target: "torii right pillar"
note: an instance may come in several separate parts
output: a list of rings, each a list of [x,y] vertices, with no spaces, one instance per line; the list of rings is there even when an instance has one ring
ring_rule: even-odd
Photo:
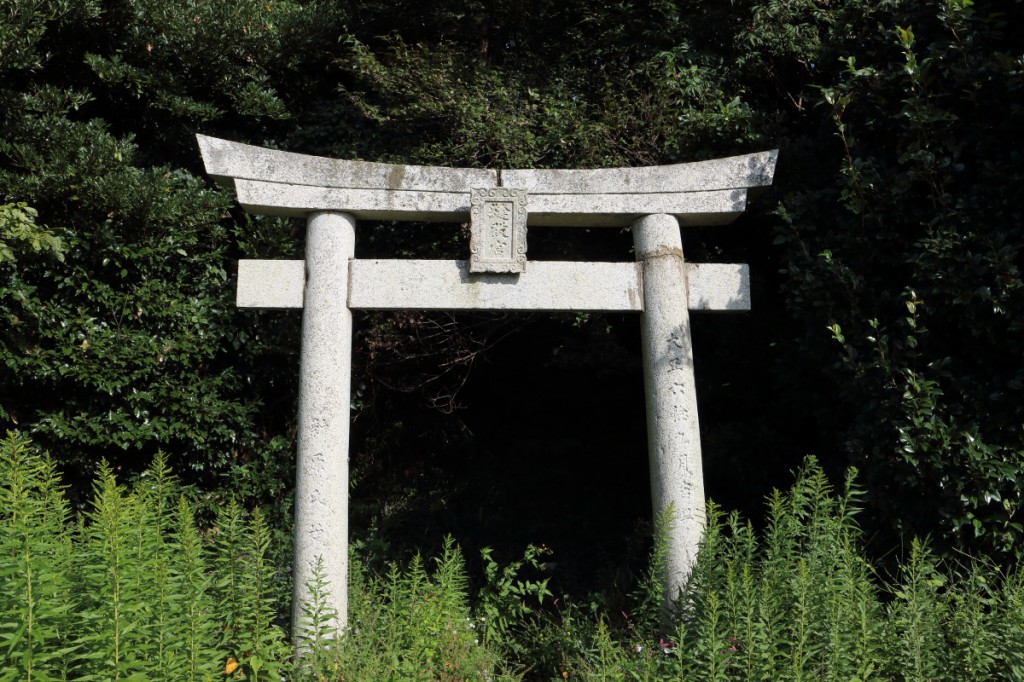
[[[684,263],[679,223],[672,215],[646,215],[632,225],[636,259],[642,263],[643,312],[641,321],[650,477],[654,518],[658,519],[671,506],[671,525],[667,528],[668,552],[664,588],[665,604],[675,601],[686,584],[695,561],[705,525],[705,504],[700,440],[688,305],[687,269]]]

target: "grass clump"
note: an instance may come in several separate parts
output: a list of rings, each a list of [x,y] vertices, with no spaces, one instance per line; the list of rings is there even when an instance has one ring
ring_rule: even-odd
[[[305,609],[308,622],[325,626],[309,628],[304,639],[309,647],[297,678],[315,680],[360,680],[459,681],[480,680],[499,681],[520,679],[510,671],[503,671],[500,650],[486,641],[486,621],[475,615],[470,603],[470,591],[462,554],[450,537],[430,566],[417,554],[404,568],[394,564],[384,575],[372,575],[356,560],[351,562],[348,627],[340,637],[334,637],[328,626],[334,615],[322,607],[327,588],[316,572],[310,586],[311,600]]]
[[[193,511],[160,455],[133,486],[122,485],[107,465],[99,466],[90,510],[76,517],[67,503],[54,463],[22,437],[10,434],[0,442],[0,681],[94,680],[192,682],[212,680],[512,680],[514,675],[500,673],[500,654],[482,641],[484,629],[470,607],[470,591],[461,554],[450,539],[431,568],[418,556],[405,569],[394,565],[385,576],[372,576],[352,561],[349,627],[343,634],[330,629],[335,617],[327,607],[329,586],[317,571],[307,609],[304,655],[296,663],[279,614],[287,612],[278,595],[287,594],[288,567],[271,565],[271,532],[259,508],[249,513],[231,501],[221,507],[211,528],[198,529]]]
[[[472,589],[459,548],[449,538],[435,559],[415,558],[373,575],[353,557],[347,628],[338,633],[324,572],[314,572],[297,661],[284,634],[288,570],[272,564],[271,533],[261,513],[225,503],[211,528],[199,530],[191,507],[160,456],[132,487],[120,484],[108,466],[100,466],[89,511],[75,516],[67,503],[54,463],[20,436],[0,440],[0,682],[19,680],[284,680],[305,681],[634,680],[950,680],[1024,680],[1024,575],[972,558],[953,566],[938,561],[925,542],[914,541],[899,571],[889,579],[878,576],[864,553],[856,518],[860,497],[852,471],[839,492],[833,491],[819,465],[808,459],[791,489],[769,497],[764,531],[712,504],[699,557],[684,593],[676,603],[666,603],[661,585],[669,520],[661,519],[648,572],[635,589],[631,608],[614,614],[563,597],[554,608],[545,580],[524,580],[520,575],[539,569],[542,550],[530,547],[522,560],[502,567],[484,550],[482,587]]]
[[[656,561],[641,588],[634,612],[615,619],[601,614],[592,626],[572,607],[550,619],[537,636],[558,644],[542,649],[545,669],[535,679],[629,680],[1024,680],[1024,590],[1020,571],[1004,572],[981,560],[954,566],[941,564],[922,541],[915,541],[894,580],[880,580],[862,550],[862,534],[855,520],[860,495],[851,470],[839,494],[832,489],[818,463],[809,458],[788,493],[776,492],[768,499],[766,529],[758,534],[751,524],[710,504],[705,538],[688,587],[668,623],[658,615],[668,606],[658,600]],[[655,559],[663,552],[665,533],[661,531],[654,550]]]
[[[160,454],[135,486],[120,485],[109,466],[100,466],[89,511],[75,518],[66,502],[54,463],[19,436],[9,434],[0,446],[0,680],[162,680],[178,682],[222,679],[229,661],[236,676],[254,680],[279,680],[289,661],[290,647],[274,618],[276,608],[267,595],[267,583],[282,579],[266,562],[270,533],[258,511],[247,517],[234,503],[221,509],[214,527],[201,535],[189,506]]]

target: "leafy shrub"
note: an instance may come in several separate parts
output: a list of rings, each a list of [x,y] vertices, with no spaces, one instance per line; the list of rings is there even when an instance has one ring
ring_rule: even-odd
[[[860,495],[851,472],[837,495],[814,460],[808,460],[790,491],[769,497],[765,530],[711,505],[703,545],[686,592],[676,605],[665,603],[660,587],[667,523],[663,518],[648,572],[635,591],[633,611],[613,615],[593,606],[587,611],[570,598],[557,609],[540,610],[531,603],[549,595],[546,582],[521,578],[522,569],[536,566],[540,551],[531,547],[523,559],[502,568],[484,553],[484,586],[473,600],[461,553],[450,537],[435,560],[414,559],[375,576],[353,560],[347,629],[336,633],[323,572],[314,572],[297,662],[276,616],[288,586],[279,569],[271,565],[271,535],[259,509],[247,515],[236,503],[225,503],[210,530],[197,530],[193,511],[160,455],[134,486],[121,485],[108,465],[99,469],[90,510],[74,519],[53,462],[20,436],[9,434],[0,446],[0,681],[19,680],[445,680],[581,679],[586,680],[1016,680],[1024,678],[1024,573],[1003,571],[983,559],[953,565],[937,560],[925,542],[915,541],[893,581],[882,580],[865,557],[856,518]]]
[[[789,493],[775,492],[768,501],[767,527],[759,535],[750,523],[710,505],[706,535],[688,589],[669,623],[659,617],[656,584],[640,590],[637,612],[613,619],[603,614],[594,626],[581,628],[578,608],[551,620],[542,636],[563,646],[545,651],[548,673],[574,679],[701,680],[974,680],[1021,679],[1024,653],[1021,573],[1004,574],[984,561],[953,567],[938,561],[924,542],[915,541],[896,581],[884,584],[864,556],[861,531],[855,521],[860,495],[851,470],[839,495],[834,494],[819,464],[809,459]],[[664,541],[664,532],[655,547],[656,558]]]
[[[488,623],[486,617],[476,617],[470,606],[470,592],[462,554],[449,537],[439,557],[433,560],[434,570],[429,572],[423,559],[416,555],[404,569],[394,565],[382,576],[369,575],[357,560],[349,563],[353,570],[350,580],[348,627],[343,636],[333,640],[327,625],[312,626],[305,634],[310,647],[304,658],[307,667],[299,671],[299,679],[321,680],[342,678],[348,680],[517,680],[511,672],[502,672],[498,649],[485,642]],[[312,599],[306,608],[309,623],[327,624],[333,615],[323,609],[323,598],[329,588],[316,573],[311,588]]]
[[[109,466],[102,466],[96,480],[91,510],[73,521],[53,462],[16,434],[0,442],[0,612],[1,680],[218,680],[227,660],[235,661],[234,676],[254,680],[280,679],[291,650],[274,618],[276,611],[268,593],[268,583],[280,579],[266,561],[270,535],[259,511],[247,518],[236,504],[223,507],[207,539],[197,531],[192,509],[169,473],[162,454],[130,490],[118,482]]]

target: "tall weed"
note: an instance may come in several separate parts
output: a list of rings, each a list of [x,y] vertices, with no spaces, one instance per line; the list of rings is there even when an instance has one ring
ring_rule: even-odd
[[[789,492],[776,492],[768,499],[765,531],[757,535],[751,524],[710,504],[707,531],[686,591],[678,603],[674,624],[656,624],[653,599],[640,598],[627,625],[611,628],[603,617],[588,634],[590,645],[577,648],[566,646],[563,660],[536,679],[711,680],[1020,680],[1024,656],[1023,582],[1018,572],[1005,575],[981,560],[965,568],[940,565],[924,543],[916,540],[895,581],[881,581],[864,555],[856,519],[860,496],[851,470],[840,493],[833,491],[819,465],[809,458]],[[548,620],[546,638],[565,643],[563,624],[555,617]],[[652,564],[657,565],[660,540],[656,540]],[[575,629],[578,614],[566,614]]]
[[[388,680],[418,681],[509,680],[518,679],[512,672],[502,671],[497,650],[485,642],[485,620],[474,615],[470,606],[469,585],[462,554],[449,537],[430,571],[421,556],[416,556],[403,568],[393,564],[383,576],[369,576],[355,556],[350,564],[353,573],[350,583],[348,628],[341,637],[332,640],[312,626],[308,632],[304,666],[298,672],[298,679]],[[322,595],[329,587],[315,571],[310,587],[311,599],[305,610],[307,623],[328,622],[330,614],[322,611]]]
[[[74,572],[69,507],[65,501],[54,464],[49,458],[36,455],[25,440],[10,434],[0,444],[0,586],[0,649],[3,653],[0,680],[36,680],[63,679],[67,673],[66,660],[79,646],[63,626],[73,615],[74,608],[72,579]]]
[[[193,513],[160,454],[135,486],[119,484],[111,468],[103,463],[98,470],[91,509],[73,520],[53,463],[22,437],[9,434],[0,447],[0,680],[165,680],[169,681],[222,679],[228,662],[234,660],[233,677],[264,680],[290,666],[289,650],[265,587],[278,573],[265,563],[270,536],[258,512],[248,521],[236,506],[227,507],[234,545],[231,556],[239,574],[228,584],[212,579],[217,562],[197,528]]]
[[[550,595],[546,580],[524,579],[523,572],[538,570],[541,550],[529,548],[523,559],[501,567],[485,551],[483,588],[472,595],[461,552],[449,538],[436,559],[415,558],[380,575],[370,574],[353,556],[347,629],[338,633],[323,570],[314,571],[297,661],[277,619],[281,595],[289,593],[285,573],[271,562],[271,533],[259,509],[250,514],[234,503],[223,504],[212,528],[199,532],[191,508],[160,455],[134,486],[120,484],[109,466],[99,466],[91,509],[73,517],[52,461],[19,435],[0,440],[0,681],[95,680],[295,680],[604,680],[1024,680],[1024,579],[1020,571],[1003,572],[983,559],[966,559],[958,566],[940,563],[922,540],[914,542],[898,574],[887,581],[877,576],[863,553],[856,518],[860,496],[851,471],[840,492],[833,491],[818,464],[808,459],[790,490],[769,496],[764,531],[709,504],[707,531],[687,588],[675,603],[666,600],[662,587],[670,513],[660,520],[649,569],[634,591],[632,612],[603,614],[593,598],[589,610],[568,597],[557,609],[541,604]]]

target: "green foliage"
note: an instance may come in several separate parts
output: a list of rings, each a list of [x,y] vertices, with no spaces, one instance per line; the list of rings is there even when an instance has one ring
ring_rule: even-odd
[[[863,472],[873,509],[907,541],[911,535],[931,533],[942,553],[951,545],[974,548],[1004,559],[1022,557],[1021,481],[1024,447],[1022,436],[1024,375],[1019,362],[1022,290],[1020,271],[1021,213],[1013,191],[1023,175],[1020,154],[1007,143],[1020,127],[1019,59],[1011,56],[1012,14],[952,1],[937,3],[889,2],[867,9],[867,3],[854,3],[850,12],[837,12],[835,29],[858,36],[834,45],[819,61],[821,140],[829,133],[833,171],[818,176],[798,175],[803,188],[788,196],[778,211],[784,225],[776,241],[787,246],[785,291],[794,320],[802,320],[798,352],[826,359],[828,400],[839,400],[835,418],[820,426]]]
[[[278,13],[289,10],[290,4],[260,0],[226,3],[193,3],[174,5],[148,0],[134,0],[118,10],[103,23],[106,54],[89,52],[84,55],[85,62],[103,84],[117,95],[138,101],[155,123],[168,119],[180,126],[182,121],[205,122],[221,118],[229,111],[243,116],[285,118],[288,112],[268,83],[267,68],[276,57],[281,35],[274,25]]]
[[[325,670],[333,664],[329,650],[331,641],[340,636],[339,619],[340,615],[330,602],[331,584],[326,578],[322,558],[318,556],[314,565],[312,578],[308,583],[308,599],[302,603],[302,618],[299,635],[304,642],[306,649],[304,663],[314,670]],[[350,587],[360,586],[359,577],[354,577],[350,582]]]
[[[261,515],[228,503],[209,532],[198,532],[192,511],[161,455],[133,487],[120,485],[107,465],[100,468],[91,509],[74,522],[52,461],[13,433],[0,443],[0,648],[3,680],[138,680],[281,679],[482,680],[545,679],[628,680],[894,679],[1014,680],[1024,671],[1024,586],[1019,570],[1007,573],[983,561],[943,564],[923,543],[915,542],[892,585],[879,582],[864,555],[855,518],[861,496],[850,473],[840,494],[833,493],[820,467],[810,459],[789,492],[772,494],[764,532],[711,504],[707,532],[688,587],[668,621],[657,577],[662,570],[657,542],[648,576],[638,589],[632,614],[585,613],[571,602],[541,613],[524,602],[548,595],[546,582],[518,578],[520,570],[537,565],[538,549],[505,568],[492,563],[483,589],[473,599],[461,553],[449,537],[430,571],[421,557],[374,576],[353,555],[347,628],[337,633],[322,569],[313,572],[299,659],[293,665],[290,646],[274,618],[281,596],[269,586],[282,578],[268,563],[270,536]],[[495,635],[486,636],[488,621],[504,618]]]
[[[167,452],[169,465],[186,481],[212,488],[236,461],[262,460],[270,481],[235,475],[237,494],[263,497],[279,490],[273,465],[280,442],[256,443],[258,403],[245,386],[264,380],[244,369],[248,350],[265,349],[273,334],[251,341],[231,302],[228,258],[236,256],[227,217],[230,199],[181,167],[196,164],[193,136],[198,121],[224,118],[252,123],[286,115],[279,99],[267,86],[268,70],[279,54],[277,19],[294,5],[259,2],[174,4],[139,1],[101,8],[96,3],[17,0],[0,12],[0,141],[0,420],[9,428],[27,429],[78,477],[69,478],[77,504],[87,497],[89,478],[102,456],[116,468],[137,474],[159,448]],[[36,257],[34,251],[47,251],[58,258]]]
[[[12,324],[3,332],[5,387],[0,397],[0,413],[11,420],[27,420],[47,441],[59,439],[63,448],[144,450],[158,443],[228,444],[250,411],[232,395],[238,380],[232,373],[195,372],[196,364],[215,362],[229,340],[222,325],[229,311],[223,293],[227,277],[218,251],[203,253],[198,244],[224,231],[210,218],[224,207],[221,199],[184,173],[161,169],[142,171],[123,162],[135,149],[105,134],[98,125],[85,130],[44,115],[32,123],[37,135],[46,126],[57,158],[24,160],[60,169],[61,181],[81,191],[77,209],[96,221],[68,236],[65,263],[56,270],[21,269],[10,276],[0,303]],[[57,178],[41,173],[7,179],[14,194],[40,196]],[[66,386],[68,391],[59,402],[53,400],[53,386]],[[117,188],[117,202],[100,199]],[[125,233],[135,233],[130,244],[123,241]]]
[[[55,465],[51,459],[35,455],[25,439],[9,434],[0,444],[0,580],[3,586],[0,596],[0,648],[3,652],[1,680],[37,680],[60,679],[69,654],[77,648],[64,625],[74,615],[73,586],[74,570],[69,509],[63,495]]]
[[[34,222],[38,212],[23,202],[0,205],[0,263],[7,261],[12,263],[17,260],[15,248],[22,250],[26,245],[36,252],[49,252],[62,262],[64,258],[62,240],[44,228],[40,227]],[[18,242],[23,243],[19,248]]]
[[[341,92],[374,131],[374,137],[363,139],[376,147],[371,153],[389,158],[453,165],[512,167],[584,167],[663,163],[715,147],[744,145],[753,141],[752,114],[740,91],[724,81],[724,74],[695,62],[686,50],[655,51],[645,44],[638,55],[620,55],[623,36],[615,32],[596,44],[594,36],[579,37],[589,45],[587,51],[542,45],[537,53],[527,46],[545,40],[537,36],[518,36],[526,45],[506,42],[501,61],[479,57],[480,43],[448,40],[411,44],[395,34],[371,46],[355,38],[339,62],[354,78]],[[592,8],[573,5],[561,10],[580,19],[582,23],[600,21]],[[490,11],[499,15],[512,7],[494,7]]]
[[[96,17],[100,12],[100,4],[93,0],[9,0],[0,11],[0,74],[41,68],[46,58],[45,52],[40,55],[40,44],[48,30],[65,28]]]
[[[449,537],[434,564],[434,571],[428,571],[421,557],[416,555],[403,570],[394,564],[384,576],[369,576],[354,557],[350,582],[348,628],[334,640],[327,624],[332,616],[320,606],[323,593],[330,590],[315,575],[311,586],[311,601],[305,608],[309,628],[299,679],[325,680],[330,679],[417,680],[510,680],[516,677],[499,671],[497,650],[485,642],[481,631],[486,617],[475,617],[470,607],[468,582],[461,553]]]
[[[544,548],[531,545],[526,548],[523,558],[501,566],[493,559],[493,551],[488,547],[480,551],[483,562],[484,583],[479,593],[476,609],[481,622],[485,641],[495,645],[514,640],[512,630],[513,626],[535,610],[529,603],[536,599],[538,606],[543,604],[544,598],[553,596],[548,587],[548,579],[531,580],[519,577],[524,569],[541,570],[541,557],[550,552]]]
[[[245,679],[274,679],[279,676],[291,650],[281,630],[274,622],[277,616],[280,593],[290,594],[289,589],[277,590],[274,585],[282,580],[279,571],[270,564],[270,533],[263,515],[258,508],[248,518],[241,506],[233,500],[219,508],[208,551],[208,565],[212,567],[214,592],[222,597],[218,600],[219,636],[218,649],[233,658]],[[231,595],[228,600],[222,595]]]
[[[871,569],[859,551],[859,530],[853,520],[859,496],[849,476],[843,496],[835,498],[821,469],[810,463],[787,494],[776,492],[769,498],[767,526],[762,538],[734,513],[726,517],[713,504],[709,509],[708,532],[693,576],[678,635],[680,664],[684,669],[713,671],[712,679],[797,679],[817,675],[825,679],[850,679],[869,674],[878,649],[877,608]],[[683,649],[694,652],[690,661],[682,653]]]
[[[507,83],[507,75],[466,58],[458,45],[442,44],[437,46],[407,45],[396,39],[383,59],[360,43],[354,43],[347,62],[358,76],[361,90],[373,93],[371,97],[357,91],[349,95],[363,116],[381,126],[386,144],[404,157],[426,162],[444,161],[460,165],[512,167],[535,164],[541,158],[552,153],[550,140],[540,136],[556,134],[556,125],[577,126],[586,125],[586,108],[579,107],[574,110],[542,100],[538,93],[525,85]],[[543,133],[539,130],[538,114],[543,111],[552,117]],[[555,94],[551,100],[561,102],[565,99]]]
[[[216,582],[211,571],[217,564],[196,526],[192,506],[187,503],[161,454],[137,484],[128,489],[118,482],[109,466],[100,466],[90,510],[74,523],[53,463],[20,436],[10,434],[0,445],[0,510],[0,575],[4,578],[0,601],[3,680],[214,680],[231,654],[241,661],[238,679],[268,679],[286,668],[290,651],[264,586],[277,575],[267,564],[267,528],[258,513],[246,521],[236,506],[230,510],[236,546],[232,548],[240,567],[236,582]]]
[[[658,626],[656,603],[639,601],[636,612],[615,627],[604,617],[581,635],[586,644],[565,649],[559,661],[546,656],[547,674],[590,680],[630,679],[643,680],[795,680],[818,679],[835,680],[1017,679],[1024,646],[1024,632],[1015,624],[1020,575],[977,563],[961,569],[942,566],[923,542],[915,542],[895,584],[880,586],[861,548],[861,532],[854,519],[862,495],[848,475],[842,494],[834,495],[820,467],[810,459],[788,493],[775,492],[768,501],[768,525],[759,535],[749,523],[710,505],[707,533],[673,627]],[[551,622],[547,637],[567,645],[566,628],[571,628],[581,637],[577,614],[568,611],[563,622]]]
[[[675,513],[674,506],[670,505],[659,512],[655,522],[655,532],[647,571],[633,596],[638,606],[635,615],[641,620],[636,625],[645,630],[656,630],[669,615],[673,604],[679,595],[665,593],[665,588],[668,572],[669,550],[669,531],[674,523]]]

